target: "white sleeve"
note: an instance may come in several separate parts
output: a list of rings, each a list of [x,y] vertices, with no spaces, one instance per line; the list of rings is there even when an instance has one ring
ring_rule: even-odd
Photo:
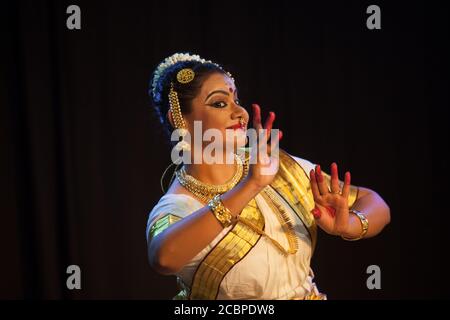
[[[146,236],[148,241],[149,232],[153,225],[160,219],[169,214],[176,216],[180,218],[183,218],[196,211],[203,207],[201,203],[190,197],[184,195],[178,194],[169,194],[163,196],[151,211],[148,218],[146,230]]]

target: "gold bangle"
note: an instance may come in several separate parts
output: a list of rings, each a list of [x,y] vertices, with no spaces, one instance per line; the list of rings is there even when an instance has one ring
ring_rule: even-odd
[[[210,209],[214,215],[224,228],[225,228],[231,225],[233,217],[229,209],[224,206],[222,201],[221,200],[220,195],[215,195],[208,203],[208,205]]]
[[[359,219],[361,224],[362,230],[361,234],[356,238],[347,238],[343,236],[340,237],[343,239],[349,241],[354,241],[362,239],[366,234],[368,230],[369,226],[369,224],[368,220],[363,213],[359,211],[354,209],[350,209],[349,211],[350,213],[354,213]]]

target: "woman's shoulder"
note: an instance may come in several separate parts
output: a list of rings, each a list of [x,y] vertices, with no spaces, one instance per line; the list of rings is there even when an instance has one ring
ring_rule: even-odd
[[[151,217],[163,215],[169,213],[176,215],[180,217],[183,217],[196,210],[200,209],[204,205],[191,195],[180,185],[176,178],[167,191],[159,200],[150,213]]]
[[[184,213],[187,209],[188,211],[194,208],[200,207],[202,206],[198,200],[187,194],[183,193],[177,193],[167,192],[161,197],[157,203],[153,208],[151,213],[155,213],[161,211],[170,211],[175,214],[180,212]]]
[[[148,239],[149,231],[156,222],[165,217],[173,217],[177,218],[173,221],[184,218],[193,212],[199,209],[203,206],[199,201],[192,197],[186,194],[182,193],[176,193],[168,192],[163,195],[149,213],[147,223],[146,234]]]
[[[168,201],[172,201],[190,204],[201,204],[199,200],[197,199],[188,191],[175,179],[167,191],[161,198],[161,200]]]

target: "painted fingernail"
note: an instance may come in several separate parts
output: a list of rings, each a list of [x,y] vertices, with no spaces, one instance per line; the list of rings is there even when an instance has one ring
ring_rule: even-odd
[[[345,182],[346,184],[350,184],[351,178],[351,176],[350,172],[346,172],[345,177]]]
[[[270,112],[268,118],[266,119],[265,126],[269,132],[272,128],[272,127],[274,120],[275,117],[273,112]]]
[[[316,179],[318,183],[322,183],[323,179],[320,174],[316,172]]]
[[[331,216],[332,217],[334,218],[336,214],[335,215],[336,210],[332,207],[328,206],[326,208],[329,213]]]
[[[321,213],[319,209],[316,207],[312,210],[311,211],[311,212],[313,215],[315,219],[319,219],[321,217]]]
[[[281,140],[283,136],[283,133],[280,129],[279,131],[279,140]]]
[[[332,171],[336,171],[337,169],[337,165],[334,161],[331,165],[331,167]]]
[[[310,180],[316,181],[314,180],[316,180],[315,177],[315,173],[313,169],[311,169],[310,172]]]
[[[318,165],[316,171],[316,177],[319,183],[322,183],[323,181],[323,177],[321,171],[320,165]]]

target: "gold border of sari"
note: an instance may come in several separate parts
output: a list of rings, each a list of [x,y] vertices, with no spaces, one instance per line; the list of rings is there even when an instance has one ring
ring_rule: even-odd
[[[314,217],[311,212],[315,205],[311,189],[309,177],[301,165],[285,151],[280,149],[279,152],[280,159],[278,172],[273,181],[270,185],[282,196],[303,223],[308,231],[311,239],[312,247],[312,252],[314,252],[317,240],[317,228]]]
[[[240,261],[245,257],[256,244],[260,237],[260,235],[251,229],[239,222],[238,222],[208,254],[200,264],[194,275],[189,297],[191,299],[216,299],[218,294],[220,285],[226,274]],[[302,167],[290,156],[285,152],[280,149],[280,168],[271,185],[286,201],[300,218],[307,228],[311,237],[313,246],[315,246],[317,233],[316,228],[315,221],[310,211],[314,208],[314,202],[310,188],[309,179]],[[253,198],[240,214],[243,218],[248,219],[256,225],[262,228],[264,225],[264,217],[257,206]]]
[[[245,256],[256,244],[261,236],[250,228],[238,221],[235,226],[231,229],[207,255],[199,265],[194,275],[190,292],[189,299],[196,300],[200,299],[212,300],[217,298],[220,285],[225,276],[238,262],[242,260]],[[264,217],[257,207],[256,200],[252,199],[241,213],[241,216],[252,223],[260,229],[264,229],[265,222]]]
[[[220,285],[227,273],[240,261],[246,256],[257,243],[261,236],[257,232],[238,222],[216,245],[205,257],[199,265],[194,274],[191,289],[183,288],[183,294],[177,296],[178,298],[185,297],[192,299],[204,299],[209,300],[216,299],[219,292]],[[317,227],[311,211],[315,205],[312,193],[309,176],[301,165],[288,153],[280,149],[279,155],[280,157],[278,173],[270,185],[288,204],[303,223],[308,231],[311,239],[312,253],[315,249],[317,241]],[[252,199],[242,212],[241,216],[260,228],[264,228],[264,217],[256,204],[256,200]],[[353,206],[357,198],[358,187],[350,186],[349,207]],[[330,184],[329,175],[325,174],[328,178],[326,183]]]

